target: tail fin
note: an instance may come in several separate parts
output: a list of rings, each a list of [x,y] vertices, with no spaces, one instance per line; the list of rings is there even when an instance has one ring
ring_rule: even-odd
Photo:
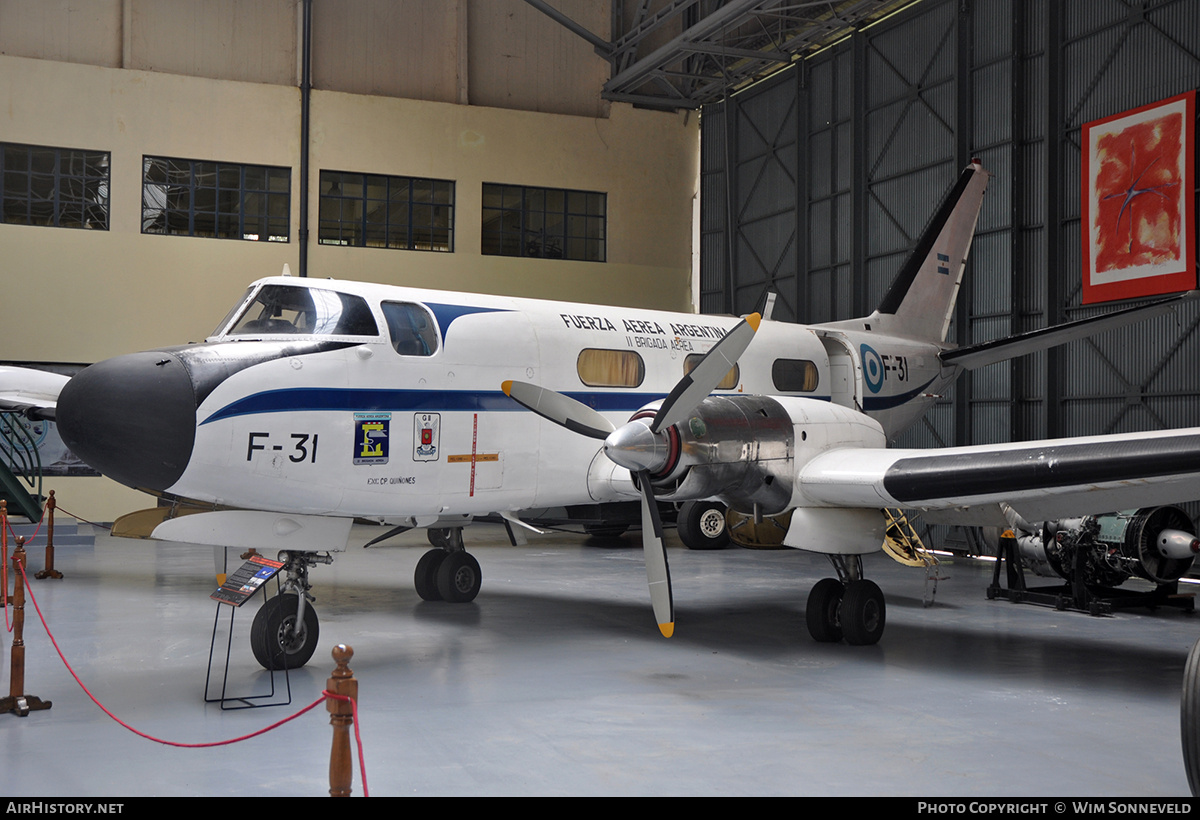
[[[876,311],[880,330],[922,340],[945,341],[989,175],[977,160],[972,160],[920,238],[914,250]]]

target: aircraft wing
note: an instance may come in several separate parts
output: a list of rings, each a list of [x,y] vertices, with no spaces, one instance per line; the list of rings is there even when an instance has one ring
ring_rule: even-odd
[[[53,420],[58,396],[63,386],[69,381],[68,377],[53,373],[27,368],[7,366],[0,366],[0,411],[20,412],[32,418]]]
[[[799,469],[798,489],[814,505],[849,508],[892,507],[947,514],[957,523],[993,523],[998,503],[1008,503],[1026,520],[1035,521],[1200,499],[1200,428],[926,450],[861,448],[831,450],[814,457]]]

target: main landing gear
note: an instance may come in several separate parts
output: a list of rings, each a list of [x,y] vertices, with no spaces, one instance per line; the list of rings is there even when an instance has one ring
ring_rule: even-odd
[[[806,621],[811,636],[818,642],[838,642],[844,638],[850,645],[872,645],[878,642],[883,634],[886,617],[884,595],[875,583],[862,577],[862,556],[829,555],[839,577],[822,579],[815,584],[809,596],[806,609]]]
[[[319,624],[317,614],[310,603],[315,600],[309,592],[308,570],[319,563],[332,564],[332,556],[310,552],[288,552],[280,555],[287,576],[279,595],[266,600],[255,615],[251,628],[250,643],[255,659],[267,670],[297,669],[305,665],[313,656],[319,637]]]
[[[677,519],[677,532],[684,545],[690,549],[697,550],[724,549],[729,543],[730,537],[726,522],[726,507],[721,502],[710,501],[687,501],[680,507]]]
[[[426,601],[444,601],[452,603],[471,602],[477,595],[481,585],[481,571],[477,560],[465,550],[462,537],[462,527],[443,529],[428,529],[428,539],[435,548],[424,554],[418,562],[414,574],[414,584],[419,597]]]

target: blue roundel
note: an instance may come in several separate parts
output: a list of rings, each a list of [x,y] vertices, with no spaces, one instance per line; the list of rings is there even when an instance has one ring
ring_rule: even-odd
[[[867,344],[861,344],[860,353],[865,381],[867,386],[872,393],[878,393],[882,387],[884,378],[884,368],[882,360],[879,354]]]

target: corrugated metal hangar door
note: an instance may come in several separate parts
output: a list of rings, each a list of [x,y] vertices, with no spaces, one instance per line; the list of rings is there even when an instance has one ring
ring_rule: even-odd
[[[1081,305],[1081,135],[1083,124],[1200,87],[1200,5],[1190,0],[926,0],[702,111],[701,311],[742,314],[760,308],[769,289],[778,293],[775,319],[813,323],[864,315],[874,309],[942,197],[972,156],[993,172],[950,339],[976,343],[1103,312],[1112,307]],[[966,375],[922,423],[899,438],[905,446],[934,446],[1200,425],[1200,309],[1191,305],[1170,316]]]

